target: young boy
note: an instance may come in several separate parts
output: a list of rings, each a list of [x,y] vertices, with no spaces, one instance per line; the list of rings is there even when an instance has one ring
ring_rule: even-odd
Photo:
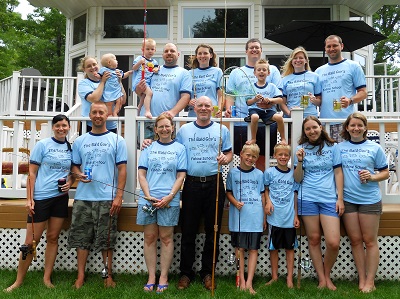
[[[239,260],[240,271],[240,280],[239,284],[241,290],[247,290],[252,294],[257,294],[253,288],[252,283],[256,267],[261,236],[266,227],[264,208],[265,203],[264,192],[263,173],[253,166],[258,159],[260,150],[257,144],[245,144],[240,154],[240,166],[231,169],[228,174],[226,185],[227,190],[226,195],[230,202],[229,219],[229,229],[231,233],[231,244],[236,248]],[[246,248],[249,252],[248,271],[247,282],[244,277],[244,252]]]
[[[123,92],[121,83],[121,79],[125,79],[134,72],[130,71],[124,72],[116,68],[118,67],[118,62],[115,55],[111,53],[107,53],[102,56],[100,61],[102,66],[98,73],[100,77],[107,71],[111,73],[110,78],[106,82],[103,93],[102,99],[106,104],[108,111],[108,116],[117,116],[122,107],[123,103]]]
[[[152,58],[155,53],[156,49],[156,42],[152,39],[148,37],[142,45],[142,51],[143,55],[138,57],[134,60],[132,68],[135,74],[133,78],[133,90],[135,90],[137,85],[141,79],[145,79],[147,86],[146,91],[139,96],[140,100],[138,106],[138,112],[139,114],[144,103],[145,111],[145,116],[151,119],[152,117],[150,110],[150,102],[153,94],[150,88],[150,84],[152,75],[158,73],[158,62]]]
[[[265,284],[269,285],[278,280],[278,249],[286,249],[287,285],[289,288],[293,288],[294,249],[297,245],[296,228],[299,228],[299,220],[297,214],[297,199],[295,195],[295,189],[296,187],[293,175],[293,171],[287,165],[290,158],[290,145],[277,144],[274,148],[274,157],[277,161],[277,166],[269,168],[264,172],[264,182],[266,190],[265,195],[266,199],[265,212],[267,214],[268,230],[268,248],[270,251],[270,259],[272,275],[271,280]]]
[[[249,107],[249,111],[251,131],[251,139],[246,142],[246,144],[252,144],[256,143],[256,137],[259,119],[261,118],[265,125],[271,124],[271,120],[277,122],[278,129],[281,139],[281,144],[286,144],[283,118],[276,110],[275,105],[283,103],[282,92],[272,83],[267,83],[266,81],[269,74],[270,74],[268,62],[264,59],[261,59],[256,62],[254,69],[254,73],[257,78],[257,83],[254,84],[257,95],[253,98],[248,99],[246,102]],[[266,102],[270,108],[266,109],[259,108],[257,105],[258,102]]]

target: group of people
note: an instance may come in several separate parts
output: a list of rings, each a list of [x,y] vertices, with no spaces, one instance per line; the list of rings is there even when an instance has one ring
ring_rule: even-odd
[[[201,218],[204,218],[205,239],[202,254],[200,276],[206,289],[211,290],[216,287],[211,275],[218,259],[219,233],[225,197],[225,188],[219,167],[231,163],[234,153],[240,155],[240,165],[230,170],[226,182],[226,195],[230,203],[229,226],[240,263],[240,288],[255,294],[252,284],[262,232],[267,229],[272,273],[270,284],[278,279],[278,249],[286,249],[289,287],[293,287],[294,250],[297,245],[296,230],[303,221],[308,239],[310,255],[318,276],[320,288],[337,289],[329,277],[339,249],[341,215],[349,236],[359,277],[359,289],[364,292],[374,291],[374,279],[379,261],[377,234],[382,207],[378,182],[387,179],[389,174],[385,156],[380,146],[366,140],[367,122],[363,114],[355,113],[353,105],[366,98],[365,78],[359,65],[342,57],[343,43],[339,36],[328,36],[324,44],[330,62],[311,73],[307,51],[301,47],[295,48],[283,68],[283,78],[277,68],[261,58],[262,46],[258,39],[250,39],[246,44],[247,64],[232,71],[226,87],[226,101],[222,101],[222,71],[216,67],[216,54],[211,46],[202,43],[196,48],[191,71],[178,66],[179,52],[175,44],[167,43],[163,49],[164,65],[159,66],[152,57],[155,52],[155,41],[147,38],[143,44],[143,55],[134,62],[134,88],[140,99],[140,115],[157,119],[146,125],[147,136],[155,137],[153,142],[146,140],[138,164],[138,176],[141,189],[138,204],[137,224],[144,225],[144,256],[149,275],[143,291],[161,293],[168,289],[168,275],[174,251],[173,232],[180,218],[182,230],[179,289],[187,289],[196,276],[193,267],[195,259],[196,238]],[[64,219],[67,215],[68,191],[75,179],[79,181],[73,207],[68,246],[77,249],[78,273],[74,286],[79,289],[84,283],[85,268],[90,248],[102,252],[106,272],[105,287],[115,287],[112,277],[112,254],[116,239],[116,220],[121,207],[126,178],[127,151],[124,139],[117,134],[117,122],[107,120],[108,115],[114,115],[102,97],[114,71],[118,84],[127,75],[116,69],[115,57],[109,56],[109,70],[100,71],[95,57],[85,57],[80,65],[85,75],[78,88],[82,103],[82,116],[88,116],[87,133],[79,137],[71,148],[66,140],[69,128],[69,119],[60,115],[53,119],[54,136],[37,143],[31,157],[27,202],[28,219],[26,244],[32,244],[32,228],[37,244],[47,222],[47,244],[44,283],[52,288],[50,276],[57,253],[57,240]],[[288,166],[291,148],[287,145],[282,115],[276,113],[278,104],[285,117],[290,117],[291,108],[303,106],[305,117],[292,171]],[[259,130],[259,118],[280,134],[282,142],[276,146],[276,136],[271,134],[270,144],[278,165],[265,170],[265,130]],[[248,141],[246,121],[235,123],[235,140],[232,146],[229,129],[211,119],[216,105],[219,114],[225,109],[225,117],[240,117],[251,123],[251,137]],[[173,118],[188,105],[190,117],[196,115],[196,120],[182,126],[175,137]],[[22,283],[32,258],[29,254],[26,260],[20,258],[16,282],[5,290],[11,291]],[[332,124],[329,135],[317,116],[317,105],[323,118],[348,118],[344,123]],[[158,237],[161,241],[160,278],[156,277]],[[248,277],[244,276],[244,252],[249,251]],[[66,184],[58,190],[57,181],[58,177],[66,177]],[[326,250],[323,258],[321,250],[322,231],[325,238]],[[117,101],[126,101],[126,95],[122,88]],[[62,170],[51,165],[65,159]],[[121,103],[115,102],[111,109],[119,109]],[[181,207],[178,197],[183,183]],[[332,106],[339,101],[340,111]]]

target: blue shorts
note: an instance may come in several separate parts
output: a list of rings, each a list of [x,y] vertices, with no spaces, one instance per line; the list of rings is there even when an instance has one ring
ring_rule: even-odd
[[[270,109],[262,110],[250,108],[249,111],[249,115],[255,114],[259,115],[259,117],[263,122],[263,123],[267,125],[271,124],[271,119],[276,113],[276,111]]]
[[[158,209],[154,211],[151,216],[150,212],[145,212],[143,209],[144,206],[150,206],[148,205],[138,205],[137,218],[136,224],[141,225],[146,225],[155,223],[160,226],[177,226],[179,221],[180,207],[178,206],[172,206],[169,208]]]
[[[321,214],[324,215],[331,216],[339,218],[338,214],[336,211],[336,202],[332,203],[321,203],[303,200],[298,199],[298,215],[307,216],[316,216]]]

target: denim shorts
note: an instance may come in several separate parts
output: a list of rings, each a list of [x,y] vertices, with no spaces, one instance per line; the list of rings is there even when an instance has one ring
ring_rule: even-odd
[[[336,202],[330,203],[321,203],[303,200],[298,199],[298,215],[307,216],[316,216],[321,214],[324,215],[331,216],[339,218],[338,214],[336,211]]]
[[[136,224],[141,225],[147,225],[156,223],[157,225],[162,226],[170,227],[171,226],[176,226],[178,225],[180,210],[180,206],[172,206],[168,208],[156,209],[151,215],[150,212],[145,212],[143,209],[144,206],[150,207],[149,203],[148,205],[138,205],[137,218]]]

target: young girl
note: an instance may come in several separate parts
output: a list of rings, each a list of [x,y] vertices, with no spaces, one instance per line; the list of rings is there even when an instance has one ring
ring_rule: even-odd
[[[253,166],[259,156],[259,147],[254,143],[249,145],[244,145],[240,155],[240,167],[232,168],[228,174],[226,192],[227,197],[230,202],[229,223],[229,229],[231,233],[231,243],[238,251],[240,266],[240,290],[247,290],[252,294],[257,294],[253,288],[252,283],[256,267],[261,236],[266,226],[264,208],[265,204],[264,191],[263,173]],[[244,252],[246,248],[249,252],[248,271],[247,281],[245,280],[244,273]]]

